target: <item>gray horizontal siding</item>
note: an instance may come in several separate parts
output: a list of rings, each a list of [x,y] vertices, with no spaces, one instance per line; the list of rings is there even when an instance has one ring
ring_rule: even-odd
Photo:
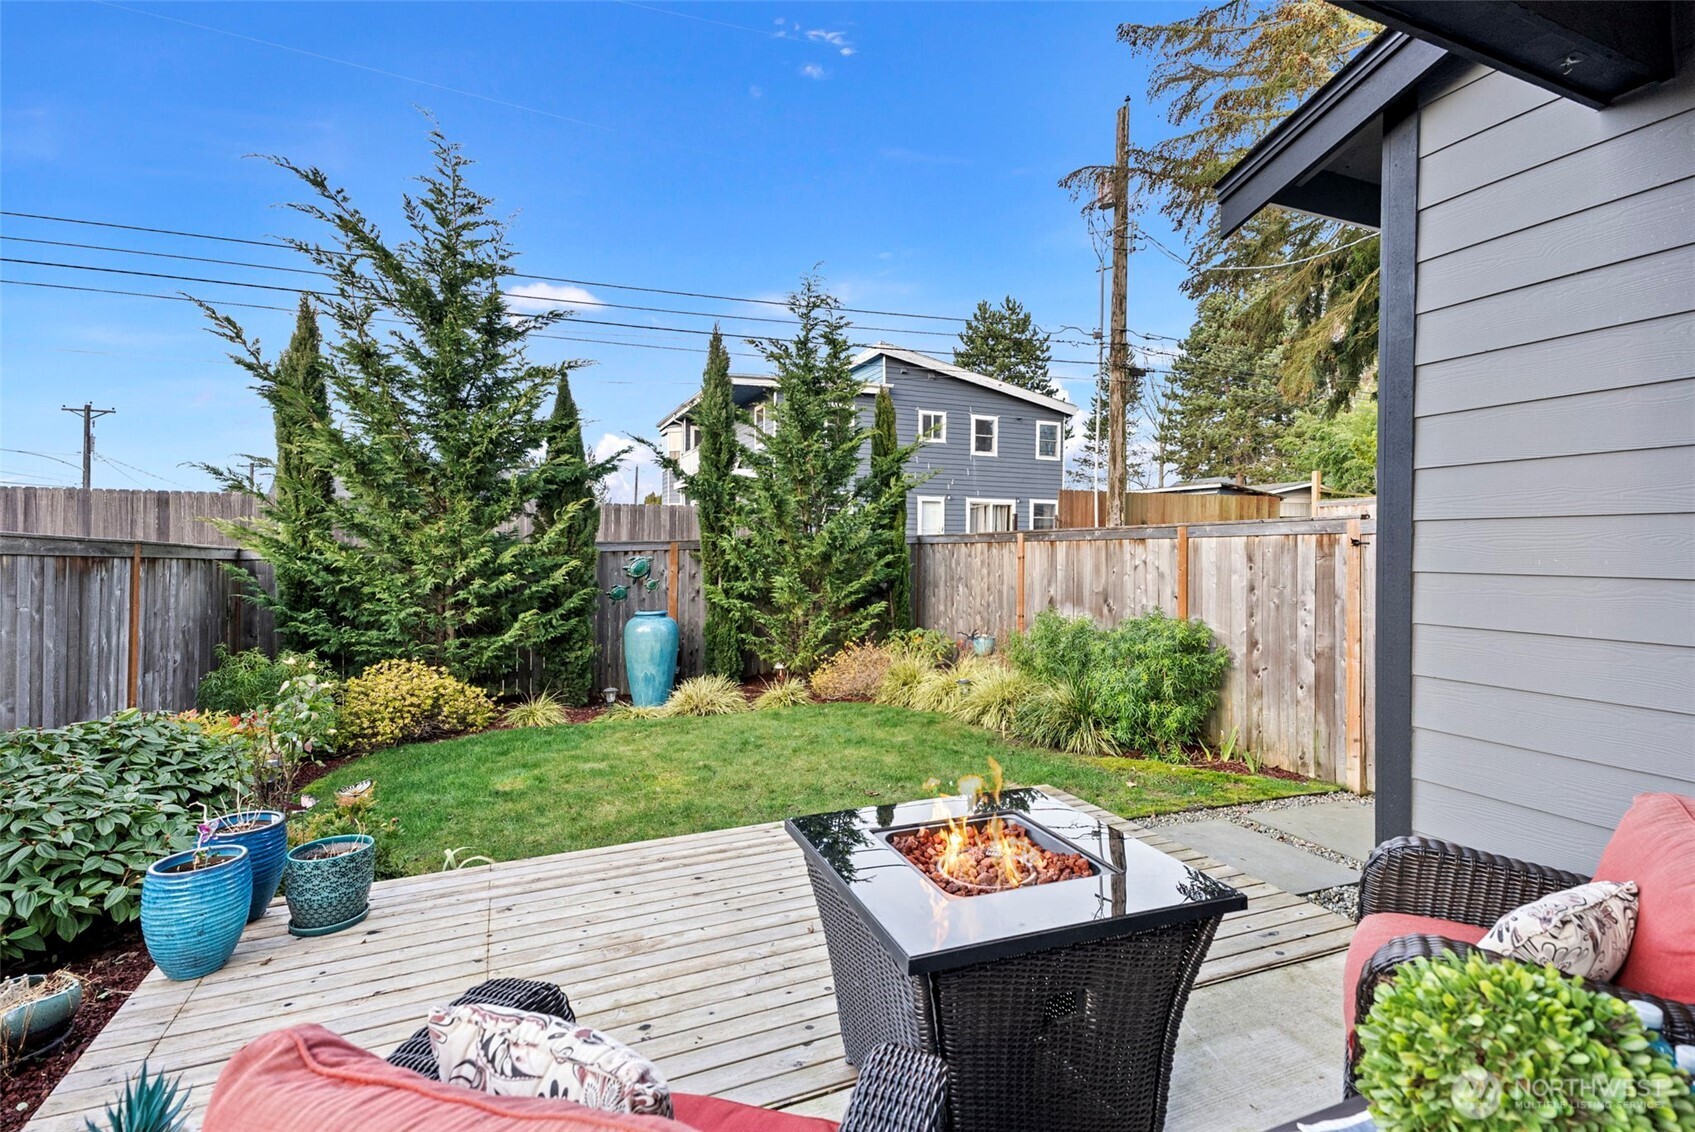
[[[1499,74],[1451,85],[1422,108],[1413,494],[1412,713],[1413,827],[1419,832],[1566,867],[1589,871],[1632,795],[1648,789],[1695,793],[1695,86],[1687,76],[1604,111],[1590,110]]]
[[[1477,101],[1473,121],[1484,129],[1420,160],[1418,198],[1421,209],[1549,163],[1690,109],[1689,91],[1695,80],[1687,70],[1676,80],[1643,97],[1600,112],[1557,98],[1527,113],[1504,117],[1476,95],[1481,83],[1474,83],[1441,101]]]
[[[1492,407],[1419,419],[1415,443],[1415,466],[1422,469],[1621,451],[1633,451],[1687,445],[1695,433],[1695,378],[1634,388],[1614,389]]]
[[[1421,213],[1418,252],[1420,260],[1439,256],[1506,232],[1520,230],[1695,175],[1695,111],[1679,114],[1580,151],[1564,159],[1528,170],[1426,209]],[[1503,217],[1514,227],[1502,228]]]
[[[1473,354],[1419,368],[1416,415],[1426,416],[1611,389],[1624,389],[1695,376],[1695,313],[1685,313],[1531,343],[1499,351]]]
[[[1684,179],[1469,246],[1419,264],[1416,303],[1423,313],[1664,251],[1669,242],[1695,240],[1695,179]]]
[[[968,498],[1012,500],[1016,504],[1017,530],[1029,529],[1030,500],[1057,501],[1063,480],[1063,461],[1044,461],[1035,459],[1037,421],[1060,422],[1063,453],[1064,417],[1022,399],[941,374],[886,358],[883,370],[897,414],[897,434],[902,444],[912,443],[917,437],[920,408],[947,413],[946,443],[920,445],[908,465],[911,474],[930,477],[908,496],[908,531],[916,534],[918,496],[945,497],[946,533],[964,533]],[[999,417],[998,455],[976,455],[971,452],[971,415]]]
[[[1550,634],[1510,633],[1446,626],[1419,625],[1414,627],[1414,674],[1605,703],[1695,713],[1695,650],[1667,645],[1586,639]]]
[[[1421,573],[1414,577],[1414,623],[1496,630],[1505,633],[1557,633],[1568,637],[1666,644],[1695,648],[1695,582],[1681,580],[1593,578],[1558,575],[1532,576],[1443,574]]]

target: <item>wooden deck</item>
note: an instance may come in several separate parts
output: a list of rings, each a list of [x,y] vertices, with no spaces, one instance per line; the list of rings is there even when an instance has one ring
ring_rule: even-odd
[[[317,1022],[384,1054],[420,1025],[428,1010],[488,976],[546,979],[565,987],[581,1019],[635,1045],[660,1065],[676,1089],[838,1116],[855,1075],[842,1057],[827,957],[800,853],[777,823],[609,847],[380,883],[373,888],[371,916],[356,929],[314,941],[289,937],[282,904],[250,928],[227,967],[197,982],[174,983],[151,973],[45,1103],[25,1132],[81,1132],[84,1116],[96,1116],[143,1060],[193,1084],[191,1128],[223,1063],[240,1045],[266,1031],[296,1022]],[[1118,822],[1138,838],[1240,888],[1251,899],[1247,910],[1226,918],[1198,977],[1203,986],[1342,950],[1352,933],[1349,921],[1127,822]],[[1060,791],[1050,792],[1101,817],[1119,820]]]

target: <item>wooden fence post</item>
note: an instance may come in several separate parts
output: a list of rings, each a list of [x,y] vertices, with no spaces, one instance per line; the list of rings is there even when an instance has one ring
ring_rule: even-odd
[[[126,692],[126,707],[136,708],[139,702],[141,605],[140,598],[142,545],[138,542],[133,545],[130,569],[130,580],[128,614],[128,654]]]
[[[1362,636],[1363,568],[1360,519],[1349,519],[1345,536],[1345,606],[1344,651],[1346,711],[1345,718],[1346,750],[1345,787],[1356,793],[1363,793],[1365,786],[1364,748],[1364,693]],[[1317,486],[1317,473],[1315,473],[1315,499]]]
[[[667,573],[667,610],[670,617],[675,621],[678,613],[678,588],[679,546],[677,540],[669,542]]]
[[[1187,525],[1178,525],[1176,536],[1176,593],[1177,619],[1186,621],[1189,617],[1190,597],[1189,531]]]
[[[1322,496],[1322,470],[1316,469],[1311,472],[1311,484],[1310,517],[1318,518],[1318,511]]]
[[[1015,618],[1016,630],[1021,633],[1025,630],[1026,620],[1026,611],[1025,533],[1019,531],[1016,536],[1016,614]]]

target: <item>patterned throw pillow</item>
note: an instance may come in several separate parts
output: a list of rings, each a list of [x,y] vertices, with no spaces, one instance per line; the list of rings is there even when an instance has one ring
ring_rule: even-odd
[[[1637,921],[1638,894],[1635,882],[1595,882],[1554,893],[1503,915],[1478,945],[1481,950],[1538,964],[1550,964],[1569,975],[1609,982],[1626,961]]]
[[[655,1066],[623,1044],[589,1027],[547,1015],[482,1004],[465,1004],[437,1010],[427,1022],[440,1080],[500,1096],[558,1097],[601,1110],[672,1117],[669,1087]]]

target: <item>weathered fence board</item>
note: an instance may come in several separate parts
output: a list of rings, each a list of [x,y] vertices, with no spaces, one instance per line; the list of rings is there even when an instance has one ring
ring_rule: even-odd
[[[258,501],[252,496],[231,492],[165,491],[125,489],[94,489],[85,493],[79,488],[0,486],[0,532],[58,536],[147,541],[232,548],[238,545],[213,526],[211,519],[237,520],[256,516]]]
[[[269,613],[242,597],[242,582],[224,567],[237,562],[270,586],[271,567],[244,552],[186,545],[0,534],[0,730],[23,726],[53,726],[102,716],[130,705],[132,681],[136,690],[135,705],[147,709],[180,710],[192,707],[198,680],[212,667],[214,646],[275,648]],[[139,626],[134,664],[130,663],[132,602]]]
[[[1260,493],[1234,493],[1206,494],[1138,491],[1125,494],[1123,526],[1181,524],[1275,518],[1281,516],[1282,502],[1278,496]],[[1067,489],[1060,491],[1058,520],[1060,529],[1086,529],[1106,526],[1109,493]]]
[[[957,637],[984,631],[1002,638],[1046,608],[1071,616],[1086,615],[1108,625],[1158,609],[1176,616],[1179,587],[1186,591],[1189,615],[1207,624],[1232,661],[1208,735],[1215,748],[1234,734],[1236,745],[1271,765],[1366,790],[1373,782],[1371,733],[1374,557],[1372,521],[1331,519],[1249,522],[1045,533],[925,537],[914,542],[917,622]],[[1024,607],[1018,609],[1020,546],[1022,550]],[[1177,561],[1181,542],[1187,562]],[[1350,741],[1358,752],[1350,765]]]

